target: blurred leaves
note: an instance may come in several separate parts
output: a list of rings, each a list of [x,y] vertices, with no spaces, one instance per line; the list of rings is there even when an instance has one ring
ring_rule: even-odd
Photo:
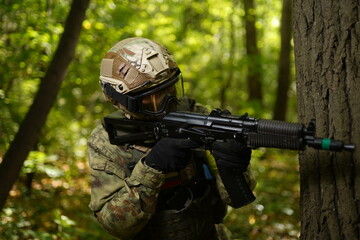
[[[48,156],[44,153],[42,152],[32,151],[25,162],[22,171],[25,173],[32,173],[36,172],[41,173],[45,173],[48,177],[52,178],[56,178],[60,177],[64,175],[64,171],[59,168],[52,165],[50,163],[56,161],[58,157],[56,155]]]

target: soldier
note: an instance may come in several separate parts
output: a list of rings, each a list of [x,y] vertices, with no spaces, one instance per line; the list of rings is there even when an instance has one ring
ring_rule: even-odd
[[[89,206],[99,222],[107,232],[120,239],[195,240],[229,239],[229,233],[221,223],[226,214],[226,205],[232,206],[237,197],[230,197],[224,186],[227,182],[221,180],[217,167],[231,167],[238,174],[244,174],[252,190],[256,183],[250,176],[249,163],[252,151],[235,142],[213,143],[212,152],[201,150],[199,143],[185,139],[164,138],[150,145],[144,143],[126,144],[119,146],[110,144],[107,132],[101,124],[92,133],[88,143],[89,161],[91,173],[91,201]],[[107,52],[101,63],[100,82],[105,98],[113,104],[126,118],[147,120],[160,119],[168,112],[177,110],[207,113],[206,109],[193,101],[183,96],[183,82],[180,70],[171,54],[161,45],[151,40],[143,38],[130,38],[119,42]]]

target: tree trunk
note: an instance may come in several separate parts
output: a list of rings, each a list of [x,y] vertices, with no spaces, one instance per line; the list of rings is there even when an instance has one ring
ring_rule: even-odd
[[[220,105],[221,109],[225,109],[227,104],[227,100],[226,93],[229,89],[231,85],[234,80],[234,72],[235,74],[234,64],[235,54],[236,42],[234,21],[231,14],[229,18],[230,28],[229,36],[230,44],[229,54],[229,58],[225,67],[227,75],[225,75],[226,77],[222,79],[224,81],[222,81],[219,93],[220,99]]]
[[[46,121],[47,116],[56,99],[57,94],[60,88],[68,67],[73,58],[85,15],[86,10],[90,0],[73,0],[71,8],[65,24],[64,32],[61,38],[57,49],[46,73],[40,84],[39,89],[30,108],[25,117],[15,137],[6,153],[0,166],[0,210],[4,207],[7,196],[18,176],[22,166],[29,152],[37,142],[40,132]]]
[[[259,51],[257,44],[257,38],[256,25],[255,27],[256,20],[254,4],[254,0],[244,0],[245,19],[246,37],[246,47],[248,62],[248,71],[247,80],[248,86],[249,100],[255,100],[261,103],[263,98],[262,91],[262,87],[261,80],[262,76],[261,71],[262,73],[261,61]]]
[[[274,107],[274,114],[273,119],[284,121],[286,120],[286,116],[288,100],[288,92],[291,80],[291,76],[290,72],[291,66],[291,51],[292,13],[292,0],[283,0],[283,4],[281,22],[281,28],[280,32],[281,38],[281,45],[279,62],[278,67],[278,84],[277,88],[276,99]]]
[[[294,43],[298,100],[299,122],[307,122],[311,118],[315,118],[317,122],[317,136],[327,136],[354,143],[357,148],[354,153],[330,153],[322,151],[308,150],[300,154],[301,204],[301,240],[316,239],[349,240],[360,239],[360,125],[360,103],[359,99],[360,81],[360,2],[356,0],[310,0],[306,1],[294,0],[294,23]]]

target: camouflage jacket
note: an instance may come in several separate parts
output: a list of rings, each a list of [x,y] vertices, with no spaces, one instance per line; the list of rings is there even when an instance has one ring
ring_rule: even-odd
[[[140,146],[128,145],[118,146],[110,144],[107,131],[100,125],[93,130],[88,142],[88,150],[91,175],[91,201],[89,206],[104,229],[111,234],[121,239],[133,239],[148,223],[156,211],[158,197],[167,175],[146,165],[141,159],[145,156],[150,149],[145,147]],[[216,171],[212,171],[215,178],[218,191],[222,201],[227,204],[231,203],[230,199],[219,176]],[[206,108],[192,104],[190,108],[185,109],[195,112],[207,113]],[[227,239],[226,235],[221,225],[215,226],[219,235],[222,231],[224,236],[218,239]],[[253,189],[255,181],[248,177],[249,182]],[[184,169],[181,174],[186,176],[187,169]],[[208,158],[213,157],[208,153]]]

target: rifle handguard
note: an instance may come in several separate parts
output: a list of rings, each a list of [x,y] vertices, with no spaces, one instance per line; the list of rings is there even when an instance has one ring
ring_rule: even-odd
[[[259,119],[257,127],[257,132],[249,132],[248,134],[247,145],[255,148],[260,146],[265,147],[297,150],[304,149],[303,139],[301,135],[304,128],[304,124],[285,122],[273,120],[269,120]]]

